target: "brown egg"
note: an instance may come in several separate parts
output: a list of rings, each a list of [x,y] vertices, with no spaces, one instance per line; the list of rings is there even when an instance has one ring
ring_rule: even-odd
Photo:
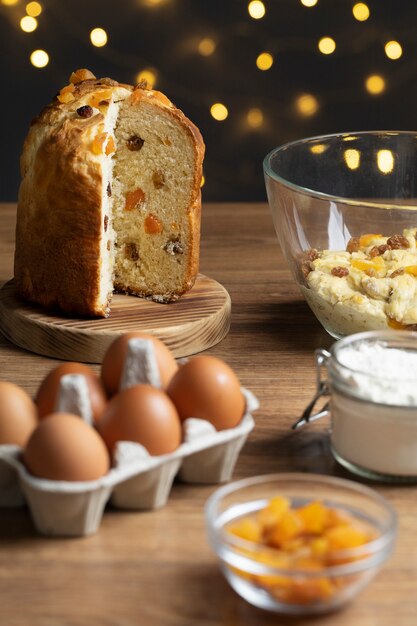
[[[116,441],[130,441],[142,444],[151,455],[159,455],[173,452],[181,444],[181,425],[177,411],[170,399],[164,392],[150,385],[137,385],[122,391],[111,399],[98,425],[98,430],[112,453]]]
[[[245,399],[240,389],[240,383],[232,369],[225,363],[219,359],[211,356],[204,355],[191,358],[188,362],[181,366],[168,387],[167,392],[174,403],[182,421],[190,417],[195,417],[209,421],[217,430],[221,430],[234,427],[240,422],[245,410]]]
[[[80,374],[85,375],[89,391],[94,423],[98,421],[105,408],[107,402],[107,398],[104,389],[100,380],[91,368],[84,364],[72,362],[67,362],[52,369],[42,382],[39,388],[35,399],[39,412],[39,417],[42,418],[53,413],[56,409],[56,402],[61,378],[67,374]]]
[[[172,377],[179,368],[171,352],[161,340],[141,332],[130,332],[119,336],[109,347],[105,355],[102,363],[101,376],[105,387],[108,393],[112,395],[118,392],[123,371],[124,364],[128,350],[128,341],[133,338],[149,339],[154,344],[156,360],[159,367],[160,375],[163,388],[167,387]]]
[[[109,472],[110,462],[108,451],[105,444],[96,430],[85,422],[78,416],[66,413],[55,413],[42,420],[32,434],[23,453],[23,460],[29,472],[35,476],[51,480],[74,481],[84,481],[95,480]]]
[[[38,414],[36,406],[28,394],[21,388],[14,384],[7,382],[0,382],[0,444],[13,444],[21,446],[25,446],[28,439],[38,423]]]

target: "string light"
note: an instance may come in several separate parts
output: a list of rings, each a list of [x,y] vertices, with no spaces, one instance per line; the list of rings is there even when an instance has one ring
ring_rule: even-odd
[[[108,38],[107,34],[105,30],[101,28],[94,28],[90,33],[90,39],[92,44],[97,47],[101,47],[105,46],[108,40]]]
[[[256,60],[256,64],[258,68],[259,69],[263,71],[269,70],[272,66],[274,61],[273,55],[268,52],[261,52],[263,53],[259,54]]]
[[[38,24],[37,20],[33,17],[29,16],[24,16],[20,21],[20,26],[23,31],[29,33],[33,32],[37,28]]]
[[[12,6],[16,5],[19,1],[20,0],[1,0],[2,4],[6,6]]]
[[[26,6],[26,12],[28,16],[34,17],[38,17],[42,12],[42,6],[39,2],[33,1],[29,2]]]
[[[368,6],[364,3],[360,2],[355,4],[352,9],[353,16],[354,16],[356,20],[361,21],[365,21],[369,18],[370,14],[370,11]]]
[[[198,45],[198,52],[203,56],[209,56],[213,54],[216,48],[216,44],[214,40],[210,38],[202,38]]]
[[[153,88],[157,80],[157,71],[153,68],[148,67],[150,68],[146,68],[139,72],[136,76],[136,83],[140,83],[142,81],[146,81],[149,85],[152,89]]]
[[[254,129],[261,127],[263,125],[264,119],[263,113],[261,109],[257,108],[251,108],[247,113],[246,119],[249,126]]]
[[[32,52],[30,56],[30,61],[34,67],[40,68],[44,68],[49,62],[49,57],[48,53],[44,50],[40,49],[37,49]]]
[[[218,121],[224,121],[228,116],[228,110],[226,106],[224,104],[220,103],[215,103],[210,107],[210,112],[213,118]]]
[[[385,53],[387,57],[393,60],[395,60],[399,59],[402,55],[402,48],[398,41],[393,40],[388,42],[385,45]]]
[[[310,94],[303,94],[296,99],[296,108],[301,115],[308,117],[313,116],[317,112],[319,108],[319,104],[317,98]]]
[[[336,47],[336,44],[333,38],[329,37],[324,37],[319,40],[318,46],[319,50],[322,54],[328,55],[331,54],[335,51]]]
[[[259,0],[252,0],[248,5],[248,11],[250,16],[254,19],[259,19],[263,18],[266,12],[265,6],[263,2]]]
[[[385,89],[385,81],[383,77],[379,75],[375,74],[366,78],[365,85],[366,89],[370,94],[374,95],[378,95],[382,93]]]
[[[360,161],[361,155],[360,151],[355,149],[347,149],[344,153],[344,157],[347,167],[352,170],[358,169],[360,165]]]
[[[394,167],[394,156],[392,150],[383,149],[382,150],[378,150],[377,155],[377,164],[378,168],[382,173],[387,174],[393,171]]]
[[[312,7],[316,5],[318,1],[319,0],[300,0],[302,5],[306,7]]]

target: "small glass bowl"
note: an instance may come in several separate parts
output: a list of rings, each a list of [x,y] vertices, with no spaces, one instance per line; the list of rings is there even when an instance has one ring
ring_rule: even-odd
[[[350,239],[371,233],[379,233],[387,237],[403,233],[404,229],[417,227],[417,132],[376,131],[372,132],[343,133],[299,140],[275,149],[264,158],[264,173],[269,204],[280,246],[294,277],[310,307],[327,332],[337,339],[353,333],[374,330],[387,330],[391,319],[363,303],[362,292],[358,300],[340,300],[335,290],[325,298],[312,290],[306,278],[311,251],[344,251]]]
[[[392,507],[374,490],[347,480],[326,476],[297,473],[285,473],[253,477],[232,483],[218,489],[208,500],[205,508],[206,524],[209,542],[219,559],[221,569],[232,588],[248,602],[260,608],[285,614],[302,615],[326,613],[337,609],[349,601],[368,584],[391,553],[396,535],[396,515]],[[269,500],[277,495],[289,498],[293,506],[301,506],[318,499],[325,505],[348,513],[374,533],[376,538],[363,546],[335,553],[343,563],[324,568],[319,571],[284,569],[268,564],[268,559],[259,559],[259,549],[265,554],[265,546],[241,539],[225,529],[229,524],[249,515],[253,515],[266,506]],[[296,585],[299,602],[286,601],[284,591]],[[269,548],[272,563],[274,550]]]

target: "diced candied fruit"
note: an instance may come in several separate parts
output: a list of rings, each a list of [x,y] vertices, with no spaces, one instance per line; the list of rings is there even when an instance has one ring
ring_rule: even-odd
[[[389,318],[388,321],[388,326],[396,330],[405,330],[407,327],[408,326],[400,322],[393,318]]]
[[[95,108],[100,108],[100,103],[111,98],[112,94],[112,90],[108,88],[106,89],[102,90],[95,93],[90,96],[88,103],[91,106]]]
[[[336,526],[351,524],[352,520],[346,512],[333,508],[327,508],[326,528],[330,528]]]
[[[105,153],[106,155],[110,155],[111,153],[115,152],[115,145],[114,138],[111,136],[109,136],[108,139],[107,144],[106,142]]]
[[[58,100],[62,103],[67,103],[75,99],[73,93],[75,89],[74,85],[73,84],[69,84],[61,89],[57,97]]]
[[[289,510],[290,506],[290,501],[286,498],[280,496],[276,496],[270,500],[267,506],[259,511],[258,516],[259,522],[265,530],[267,530],[272,527],[276,525],[281,519],[284,513]]]
[[[406,266],[404,269],[405,273],[417,276],[417,265],[409,265],[411,266]]]
[[[315,501],[297,509],[297,513],[303,522],[304,532],[312,534],[319,534],[323,533],[327,519],[328,512],[325,506],[319,501]]]
[[[385,270],[385,264],[384,260],[381,256],[377,256],[370,260],[364,259],[352,259],[351,263],[352,267],[371,275],[372,272],[379,272]]]
[[[369,535],[362,530],[348,525],[343,525],[341,526],[336,526],[326,531],[326,537],[329,543],[329,550],[343,550],[358,547],[368,542],[370,538]]]
[[[327,539],[323,537],[317,537],[312,540],[310,544],[310,548],[312,556],[320,559],[321,558],[325,557],[329,549],[329,543]]]
[[[148,234],[157,234],[163,231],[163,225],[159,219],[155,216],[153,214],[149,214],[145,219],[144,224],[145,232]]]
[[[141,188],[136,189],[127,193],[125,197],[125,205],[124,210],[130,211],[139,208],[144,204],[146,199],[145,194]]]
[[[228,528],[229,532],[238,537],[250,541],[257,542],[261,541],[262,530],[259,524],[254,519],[250,518],[245,518]]]
[[[284,543],[298,536],[303,531],[303,525],[302,521],[296,512],[292,510],[286,510],[283,514],[276,526],[270,529],[267,534],[267,543],[272,546],[279,547]]]
[[[106,144],[108,138],[108,134],[104,132],[103,133],[99,133],[94,139],[91,145],[91,150],[94,154],[98,155],[103,153],[105,144]]]
[[[290,503],[286,498],[278,497],[273,499],[255,516],[242,517],[237,523],[228,526],[228,531],[256,544],[256,549],[250,550],[242,547],[241,554],[272,569],[261,574],[252,574],[231,567],[236,574],[262,587],[280,601],[291,604],[306,605],[328,601],[346,585],[351,583],[350,579],[344,578],[332,579],[326,576],[326,567],[352,562],[363,556],[350,554],[342,551],[366,544],[376,538],[366,527],[342,509],[327,507],[320,501],[313,501],[298,508],[291,508]]]
[[[363,234],[359,239],[359,245],[361,248],[365,248],[370,246],[373,243],[374,239],[378,239],[383,237],[383,235],[381,234]]]
[[[78,83],[85,80],[91,79],[95,79],[96,77],[92,72],[87,69],[83,68],[84,69],[77,69],[74,73],[73,71],[70,77],[70,82],[74,84]]]

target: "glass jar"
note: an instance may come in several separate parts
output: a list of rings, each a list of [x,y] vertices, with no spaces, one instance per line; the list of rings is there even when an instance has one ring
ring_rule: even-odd
[[[321,349],[316,351],[317,371],[317,393],[293,428],[330,414],[331,418],[330,436],[332,453],[337,461],[352,472],[365,477],[389,481],[417,481],[417,367],[413,368],[414,361],[417,365],[417,332],[403,331],[372,331],[352,335],[336,342],[329,351]],[[312,414],[318,397],[329,395],[330,399],[320,412]],[[350,363],[346,362],[346,350],[350,350]],[[327,379],[322,379],[323,366],[327,371]],[[351,363],[356,351],[358,362]]]

